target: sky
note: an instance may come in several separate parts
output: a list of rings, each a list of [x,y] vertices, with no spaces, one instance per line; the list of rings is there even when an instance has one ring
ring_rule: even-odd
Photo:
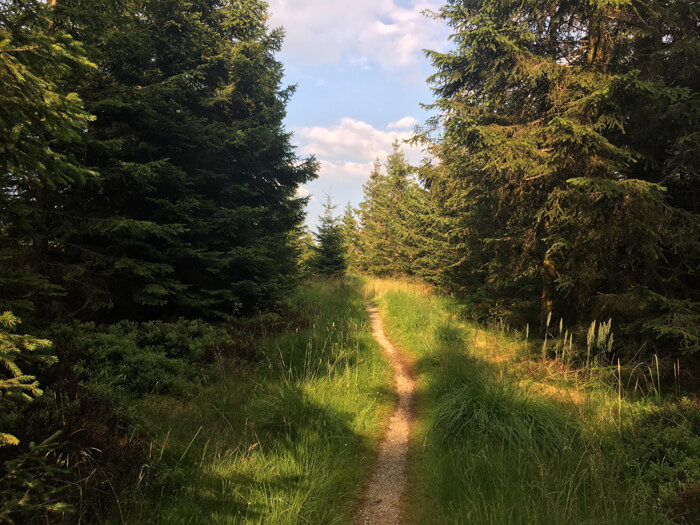
[[[447,48],[448,29],[444,23],[421,14],[425,10],[437,11],[442,2],[419,0],[269,0],[271,16],[270,27],[283,27],[286,34],[282,50],[278,55],[285,68],[284,84],[297,84],[297,90],[288,105],[285,125],[300,156],[314,155],[320,163],[319,178],[298,189],[298,195],[311,195],[306,223],[315,231],[327,193],[337,206],[335,213],[340,214],[348,201],[355,207],[362,201],[362,186],[369,177],[375,160],[385,161],[394,141],[410,138],[415,125],[422,125],[430,114],[419,105],[432,102],[433,98],[426,80],[434,71],[423,53],[424,49],[443,51]],[[421,150],[404,145],[402,149],[411,163],[418,164],[423,157]]]

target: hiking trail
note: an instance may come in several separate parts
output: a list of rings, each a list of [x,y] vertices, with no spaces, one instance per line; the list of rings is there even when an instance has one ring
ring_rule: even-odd
[[[410,432],[415,418],[415,381],[410,367],[403,356],[386,337],[383,328],[383,324],[376,307],[369,305],[368,307],[374,336],[390,359],[394,372],[395,386],[398,396],[396,407],[390,419],[378,452],[374,468],[361,503],[355,515],[355,524],[360,525],[399,525],[401,521],[401,501],[406,485],[406,467]]]

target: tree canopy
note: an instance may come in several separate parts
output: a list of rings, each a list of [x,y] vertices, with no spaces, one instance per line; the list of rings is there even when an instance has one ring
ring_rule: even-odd
[[[320,219],[320,223],[314,236],[316,241],[312,258],[312,265],[315,272],[320,275],[331,277],[344,276],[348,266],[347,254],[348,250],[344,231],[340,219],[332,214],[336,206],[332,202],[330,195],[328,195],[324,204],[324,212]]]
[[[2,219],[3,250],[3,296],[16,298],[3,306],[28,309],[39,306],[53,316],[67,314],[99,319],[150,318],[176,315],[224,316],[266,305],[293,284],[297,268],[294,236],[304,217],[305,199],[294,196],[298,185],[316,176],[316,161],[297,157],[282,123],[293,87],[282,87],[283,65],[274,57],[282,42],[282,30],[268,28],[266,3],[256,0],[163,3],[159,1],[99,2],[88,9],[81,1],[63,0],[51,8],[40,2],[11,2],[4,4],[0,60],[4,77],[19,79],[0,95],[14,104],[3,104],[3,199],[6,203]]]
[[[692,353],[700,349],[700,208],[697,166],[700,112],[697,14],[692,2],[587,2],[559,3],[450,0],[435,16],[451,26],[453,48],[447,52],[427,51],[436,71],[429,80],[435,95],[434,116],[414,140],[429,151],[431,158],[417,170],[408,167],[398,150],[387,159],[385,175],[378,163],[365,186],[365,200],[360,207],[359,267],[378,275],[417,275],[471,298],[489,302],[501,313],[544,327],[551,316],[577,322],[612,318],[627,336],[658,348]]]

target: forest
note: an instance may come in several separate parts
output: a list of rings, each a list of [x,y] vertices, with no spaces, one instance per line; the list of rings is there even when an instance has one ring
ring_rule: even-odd
[[[264,0],[6,0],[0,8],[0,523],[359,523],[356,512],[396,397],[390,364],[374,341],[366,304],[377,306],[388,336],[400,348],[417,381],[416,420],[412,425],[399,523],[700,523],[700,17],[693,0],[450,1],[429,15],[450,29],[450,49],[424,52],[432,66],[430,120],[416,127],[409,144],[426,153],[422,164],[410,165],[399,141],[365,178],[362,203],[338,211],[329,195],[315,233],[306,226],[308,197],[297,190],[323,173],[317,158],[300,155],[284,119],[297,86],[284,85],[283,29],[269,26],[269,7]]]

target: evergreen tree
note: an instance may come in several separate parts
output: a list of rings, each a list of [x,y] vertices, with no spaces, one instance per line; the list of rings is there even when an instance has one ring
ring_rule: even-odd
[[[425,188],[423,182],[410,181],[403,200],[399,203],[402,210],[403,221],[400,225],[402,242],[404,243],[406,255],[408,260],[406,273],[420,278],[425,281],[443,286],[446,290],[450,288],[450,282],[444,276],[450,271],[451,265],[448,255],[450,248],[447,225],[441,214],[440,201],[435,198],[431,191]],[[419,170],[420,178],[424,179],[429,166],[422,166]]]
[[[417,274],[428,275],[422,266],[428,266],[427,255],[428,245],[433,241],[429,239],[430,207],[429,195],[419,184],[414,176],[416,169],[408,164],[397,142],[392,154],[388,156],[383,174],[381,164],[377,162],[368,182],[364,186],[364,199],[360,206],[361,227],[358,240],[358,263],[361,270],[377,275],[409,276]]]
[[[52,22],[55,35],[70,33],[84,44],[87,54],[99,67],[88,74],[76,71],[70,79],[96,120],[83,130],[76,146],[64,145],[59,151],[68,158],[76,158],[101,175],[57,193],[48,208],[51,216],[59,217],[51,227],[55,240],[47,245],[52,254],[50,283],[68,292],[60,307],[84,316],[146,318],[176,314],[197,315],[226,315],[262,305],[293,284],[297,266],[294,238],[303,218],[306,200],[294,197],[297,185],[315,176],[316,161],[297,159],[282,123],[291,88],[281,88],[282,66],[273,56],[281,46],[282,30],[268,30],[266,4],[258,0],[184,2],[141,0],[125,3],[97,2],[89,7],[76,0],[62,0],[56,4]],[[17,224],[19,215],[14,213],[9,229]],[[17,2],[17,12],[25,13],[24,4]]]
[[[17,445],[20,441],[13,435],[3,431],[9,427],[18,427],[21,420],[21,414],[18,409],[18,405],[30,402],[43,394],[36,377],[22,371],[19,366],[32,365],[39,363],[51,364],[57,361],[55,356],[48,355],[42,351],[51,348],[51,341],[34,337],[30,335],[22,335],[14,333],[20,320],[10,312],[6,311],[0,314],[0,371],[0,408],[0,447]]]
[[[338,218],[333,215],[334,206],[329,195],[327,199],[324,205],[324,212],[320,219],[320,223],[315,236],[316,242],[314,262],[314,268],[317,273],[321,275],[335,277],[341,276],[345,274],[347,267],[347,249],[344,238],[342,227]]]
[[[363,187],[364,199],[360,206],[360,217],[362,226],[360,238],[361,269],[378,276],[399,275],[407,263],[401,251],[405,250],[399,238],[398,226],[401,220],[399,204],[403,199],[411,169],[406,163],[403,154],[398,151],[398,144],[394,144],[394,153],[387,158],[386,173],[382,173],[382,165],[377,161],[368,181]]]
[[[0,304],[0,308],[11,308],[19,312],[33,311],[35,304],[48,304],[50,298],[63,295],[66,291],[53,277],[55,270],[53,253],[63,237],[57,227],[62,221],[56,202],[63,193],[83,184],[95,175],[76,154],[61,151],[69,144],[81,144],[84,129],[92,117],[85,109],[81,99],[72,89],[68,81],[72,74],[85,75],[94,65],[87,60],[83,48],[65,31],[53,23],[54,14],[46,2],[27,0],[22,2],[14,1],[0,3]]]
[[[449,256],[461,270],[453,275],[466,286],[473,274],[492,297],[503,297],[539,309],[542,321],[550,314],[582,318],[604,315],[631,321],[640,315],[655,315],[645,292],[691,299],[684,307],[683,323],[673,328],[671,317],[666,317],[667,336],[683,339],[689,322],[697,313],[698,287],[697,210],[685,199],[669,198],[672,185],[688,188],[698,183],[687,156],[697,147],[698,69],[690,57],[697,46],[698,27],[680,17],[693,11],[688,2],[647,4],[641,11],[631,2],[612,4],[602,1],[566,4],[479,2],[450,0],[439,15],[454,29],[455,51],[430,54],[438,72],[431,78],[441,115],[432,121],[434,127],[444,126],[444,133],[432,146],[442,168],[430,171],[429,188],[443,203],[459,252]],[[663,137],[655,148],[650,137],[660,133]],[[656,131],[648,133],[650,116]]]
[[[357,269],[358,265],[359,224],[356,215],[356,211],[348,201],[340,222],[343,235],[343,240],[346,252],[348,268],[353,269]]]
[[[316,245],[314,240],[314,236],[306,225],[302,225],[298,230],[298,233],[294,243],[297,254],[298,273],[303,277],[307,277],[313,274],[314,269],[313,265],[316,251]]]

